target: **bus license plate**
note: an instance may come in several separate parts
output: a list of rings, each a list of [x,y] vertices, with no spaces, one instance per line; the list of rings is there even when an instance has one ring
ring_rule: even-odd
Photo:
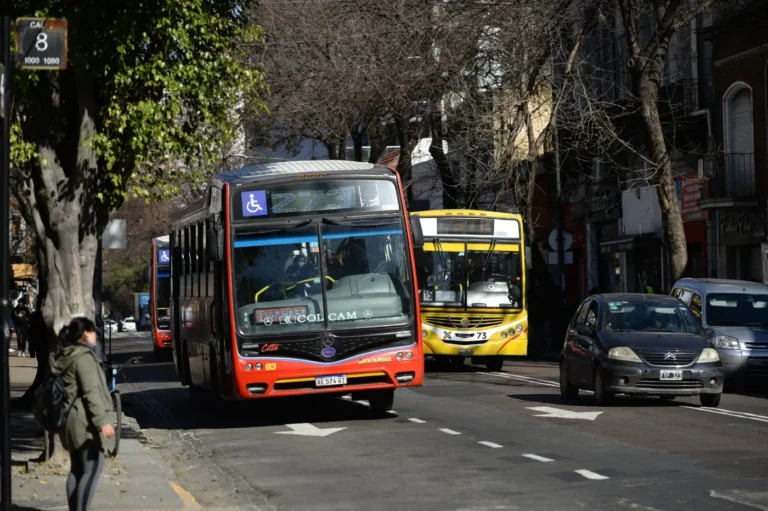
[[[462,349],[458,350],[458,355],[461,356],[470,356],[473,354],[473,350],[471,349]]]
[[[347,379],[346,375],[340,375],[336,376],[328,376],[316,377],[316,387],[334,386],[343,385],[347,384]]]
[[[660,373],[660,380],[675,381],[683,379],[683,372],[678,370],[679,371],[669,371],[662,370]]]

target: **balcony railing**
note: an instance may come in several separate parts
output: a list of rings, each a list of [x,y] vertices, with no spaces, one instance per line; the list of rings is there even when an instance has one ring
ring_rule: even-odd
[[[723,198],[752,197],[756,195],[755,167],[754,153],[724,153],[713,159],[705,160],[704,176],[707,180],[707,198]]]

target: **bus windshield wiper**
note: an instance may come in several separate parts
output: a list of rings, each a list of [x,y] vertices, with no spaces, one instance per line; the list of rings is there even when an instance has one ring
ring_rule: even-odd
[[[326,218],[323,218],[323,223],[346,227],[359,227],[368,228],[381,226],[394,225],[399,223],[399,218],[393,218],[368,221],[362,223],[359,221],[349,221]]]
[[[443,253],[442,244],[439,238],[435,237],[434,240],[435,247],[438,253],[443,269],[447,272],[448,267],[444,252]]]
[[[494,238],[491,243],[485,259],[483,265],[483,278],[485,278],[485,273],[489,264],[492,255],[498,240]]]
[[[308,225],[314,220],[311,219],[305,219],[287,226],[283,226],[270,228],[268,227],[264,228],[260,228],[252,231],[249,228],[246,232],[250,234],[256,235],[267,234],[272,234],[289,231],[290,230]]]

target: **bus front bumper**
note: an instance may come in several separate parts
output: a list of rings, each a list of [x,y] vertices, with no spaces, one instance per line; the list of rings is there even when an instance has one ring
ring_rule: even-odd
[[[412,349],[401,349],[390,352],[363,355],[343,362],[325,364],[298,360],[261,358],[257,360],[241,358],[238,362],[237,380],[239,397],[243,399],[318,394],[344,394],[422,385],[424,376],[423,354]],[[398,359],[396,354],[410,351],[413,356],[409,359]]]
[[[459,336],[463,334],[477,337],[481,332],[476,331],[460,332],[450,332],[450,337],[446,339],[442,338],[429,327],[428,334],[424,339],[424,345],[425,355],[440,356],[469,356],[473,357],[494,356],[527,356],[528,336],[528,328],[502,338],[499,333],[489,336],[489,340],[475,339],[466,341]]]

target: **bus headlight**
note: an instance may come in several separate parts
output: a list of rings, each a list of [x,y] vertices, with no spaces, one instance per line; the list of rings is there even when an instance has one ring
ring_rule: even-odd
[[[262,365],[261,363],[257,363],[255,366],[256,370],[258,371],[262,370]]]
[[[503,331],[502,330],[501,334],[500,334],[502,339],[506,338],[508,336],[507,332]]]
[[[521,333],[523,332],[523,328],[522,324],[518,324],[515,329],[517,333]]]
[[[508,333],[509,336],[513,336],[515,332],[516,331],[512,328],[510,328],[507,333]]]
[[[251,371],[253,369],[253,365],[249,363],[245,365],[245,370],[247,371]]]
[[[426,330],[422,330],[422,338],[427,338],[428,336],[428,331]]]
[[[413,353],[411,352],[407,352],[405,356],[405,358],[409,360],[413,358]]]
[[[404,356],[405,355],[401,352],[398,352],[396,355],[396,359],[399,360],[403,360]]]

